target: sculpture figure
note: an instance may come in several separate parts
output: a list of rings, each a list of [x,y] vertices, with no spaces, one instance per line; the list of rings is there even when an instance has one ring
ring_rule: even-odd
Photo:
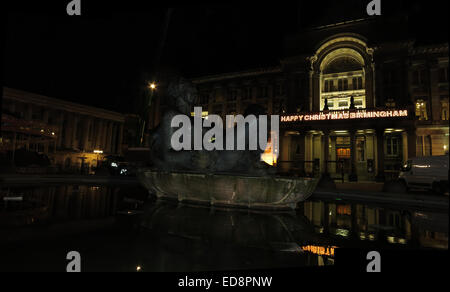
[[[182,114],[190,117],[197,97],[197,91],[194,85],[186,79],[179,77],[170,82],[168,88],[166,97],[169,107],[164,114],[158,127],[151,133],[150,140],[150,146],[151,160],[155,169],[166,171],[189,171],[203,173],[231,173],[247,175],[257,175],[262,176],[275,173],[275,168],[263,162],[260,158],[264,150],[215,150],[211,151],[203,150],[186,150],[176,151],[171,148],[171,139],[172,135],[178,128],[171,128],[171,121],[177,115]],[[256,116],[256,123],[258,123],[258,116],[266,113],[260,105],[250,105],[245,112],[244,116],[252,114]],[[246,149],[248,149],[249,125],[245,124],[245,133],[235,131],[235,141],[237,135],[245,134],[246,140]],[[206,131],[202,130],[202,138]],[[193,130],[191,134],[193,138]]]

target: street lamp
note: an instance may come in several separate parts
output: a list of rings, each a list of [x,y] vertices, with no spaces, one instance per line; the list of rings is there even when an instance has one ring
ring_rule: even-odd
[[[140,130],[139,128],[140,134],[140,138],[139,142],[141,145],[141,147],[144,142],[144,135],[146,128],[148,125],[150,121],[150,116],[149,118],[150,113],[150,109],[154,95],[157,86],[155,82],[148,82],[148,86],[147,86],[150,90],[150,92],[146,91],[146,98],[145,96],[146,102],[145,100],[146,105],[142,114],[142,125],[140,125]]]

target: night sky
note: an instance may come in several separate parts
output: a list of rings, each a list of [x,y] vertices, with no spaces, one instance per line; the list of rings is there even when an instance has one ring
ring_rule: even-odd
[[[312,26],[334,23],[344,20],[366,17],[365,7],[370,0],[323,1],[229,1],[218,3],[209,1],[199,2],[168,2],[120,1],[95,1],[97,6],[91,6],[93,1],[82,0],[82,16],[68,16],[65,12],[68,0],[43,7],[40,1],[21,2],[15,6],[10,5],[2,17],[6,24],[3,50],[3,80],[5,86],[26,90],[54,97],[92,105],[123,112],[133,112],[131,100],[138,94],[146,80],[150,80],[156,71],[169,70],[190,77],[271,66],[279,64],[279,59],[283,57],[282,41],[284,36]],[[441,1],[382,1],[382,14],[393,15],[400,12],[408,12],[416,20],[411,28],[427,42],[448,34],[447,28],[439,30],[425,29],[442,23],[448,24],[448,11]],[[166,41],[159,59],[157,51],[163,40],[164,23],[169,8],[171,12]]]

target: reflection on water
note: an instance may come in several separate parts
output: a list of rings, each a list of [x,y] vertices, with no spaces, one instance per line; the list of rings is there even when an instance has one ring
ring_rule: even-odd
[[[403,209],[393,209],[385,206],[365,205],[358,203],[334,202],[316,201],[313,199],[302,204],[299,212],[306,216],[314,227],[316,232],[322,234],[330,240],[340,246],[355,247],[363,245],[380,247],[381,246],[403,246],[411,248],[425,248],[448,249],[448,213],[435,213],[417,210]]]
[[[0,270],[65,270],[65,254],[72,249],[81,252],[84,270],[135,271],[191,271],[331,265],[333,261],[335,248],[343,247],[410,248],[448,248],[448,214],[417,210],[393,209],[384,206],[366,205],[340,201],[311,200],[303,203],[296,212],[271,213],[245,210],[192,206],[148,199],[144,189],[117,188],[89,186],[57,186],[44,188],[0,189]],[[3,201],[4,197],[22,198],[18,201]]]

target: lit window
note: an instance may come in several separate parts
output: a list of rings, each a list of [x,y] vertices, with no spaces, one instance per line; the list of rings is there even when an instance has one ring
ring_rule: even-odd
[[[363,104],[363,100],[359,99],[358,99],[354,101],[355,106],[358,108],[362,108],[364,107]]]
[[[354,90],[358,89],[358,86],[357,79],[355,76],[352,80],[352,87]]]
[[[346,101],[342,101],[338,103],[339,108],[344,108],[348,107],[348,102]]]
[[[441,101],[441,119],[446,121],[449,120],[449,105],[448,100],[446,101]]]
[[[328,80],[329,88],[328,86],[328,91],[330,92],[334,91],[334,81],[332,80]]]
[[[416,117],[420,118],[418,119],[421,120],[426,120],[428,119],[427,114],[426,103],[424,100],[420,99],[416,101],[415,108]]]

